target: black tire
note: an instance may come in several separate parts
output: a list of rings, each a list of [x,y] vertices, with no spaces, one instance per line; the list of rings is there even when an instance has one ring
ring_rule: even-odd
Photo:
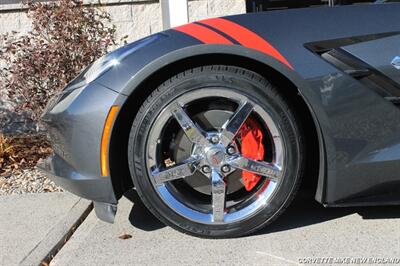
[[[213,238],[223,238],[247,235],[260,229],[273,221],[286,209],[293,199],[299,187],[305,161],[305,149],[299,121],[296,117],[295,113],[282,96],[277,88],[260,75],[251,71],[237,67],[217,65],[194,68],[179,74],[166,81],[156,89],[145,101],[138,112],[131,129],[129,143],[129,164],[132,178],[139,196],[150,211],[162,222],[182,232],[200,237]],[[145,153],[146,141],[153,123],[163,108],[175,98],[189,91],[209,86],[228,88],[244,95],[268,111],[281,129],[285,145],[285,150],[287,158],[283,180],[271,202],[253,216],[243,221],[225,224],[203,224],[192,221],[181,216],[166,205],[157,194],[150,180],[146,167]]]

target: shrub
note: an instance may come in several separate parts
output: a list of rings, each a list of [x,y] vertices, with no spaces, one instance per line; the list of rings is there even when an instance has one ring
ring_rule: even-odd
[[[0,69],[0,92],[5,92],[14,103],[15,112],[28,112],[33,119],[37,120],[51,97],[58,92],[82,70],[85,66],[106,53],[109,48],[115,45],[115,26],[110,26],[110,15],[92,6],[83,6],[82,0],[57,0],[59,1],[43,2],[32,1],[24,3],[27,13],[32,22],[32,29],[28,34],[17,37],[15,33],[4,35],[0,41],[4,44],[0,51],[0,61],[5,66]]]

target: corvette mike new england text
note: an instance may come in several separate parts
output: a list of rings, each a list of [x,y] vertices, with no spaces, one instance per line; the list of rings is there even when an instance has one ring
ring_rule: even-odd
[[[400,266],[400,258],[378,257],[301,257],[303,258],[298,258],[298,263],[301,264],[357,264],[361,265],[364,264],[368,265],[375,264],[399,264]]]

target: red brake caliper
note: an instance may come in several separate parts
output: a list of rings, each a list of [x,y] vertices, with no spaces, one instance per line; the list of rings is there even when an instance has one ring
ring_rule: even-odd
[[[248,118],[241,128],[238,135],[241,139],[241,150],[242,156],[255,160],[263,160],[265,152],[263,142],[262,144],[263,138],[263,134],[258,123],[254,119]],[[245,187],[247,191],[252,190],[259,180],[260,180],[261,176],[247,171],[242,171],[242,179]]]

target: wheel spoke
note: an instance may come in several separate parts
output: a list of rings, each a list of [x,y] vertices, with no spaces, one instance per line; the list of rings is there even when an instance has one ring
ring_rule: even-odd
[[[224,124],[222,134],[222,141],[225,146],[229,145],[237,134],[241,127],[247,119],[253,110],[254,106],[249,102],[245,101],[247,102],[242,102],[239,107],[229,120]]]
[[[189,158],[183,162],[168,168],[159,170],[158,168],[153,171],[152,174],[156,182],[156,184],[161,184],[170,181],[183,178],[189,176],[193,175],[194,173],[197,169],[197,164],[199,160],[195,158]]]
[[[264,176],[274,181],[276,181],[282,178],[283,173],[282,168],[274,164],[263,161],[259,161],[240,156],[229,161],[228,163],[233,167]]]
[[[214,169],[212,172],[212,206],[213,218],[213,222],[223,222],[224,220],[225,205],[226,195],[226,186],[222,176],[216,171]]]
[[[171,112],[180,125],[184,132],[191,142],[195,144],[202,145],[207,144],[208,142],[205,136],[203,135],[202,130],[197,127],[197,126],[186,113],[181,106],[177,103],[172,106]]]

